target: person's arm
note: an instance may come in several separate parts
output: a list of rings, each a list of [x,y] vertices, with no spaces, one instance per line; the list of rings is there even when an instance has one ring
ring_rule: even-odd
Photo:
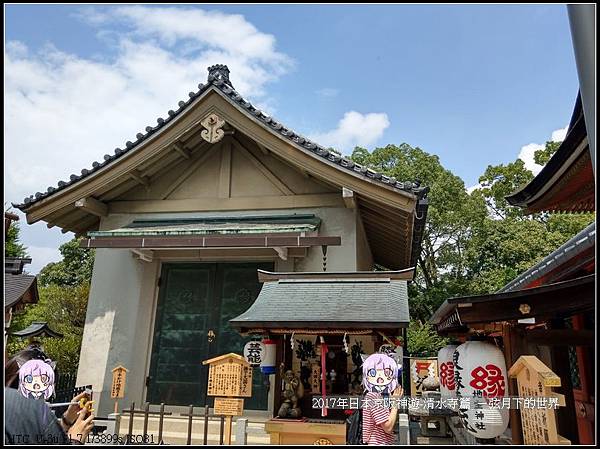
[[[396,399],[402,396],[403,391],[402,387],[398,386],[391,396],[394,400],[392,402],[392,408],[389,417],[386,422],[382,423],[381,426],[386,433],[393,434],[393,430],[397,420],[398,410],[397,411],[398,405]]]

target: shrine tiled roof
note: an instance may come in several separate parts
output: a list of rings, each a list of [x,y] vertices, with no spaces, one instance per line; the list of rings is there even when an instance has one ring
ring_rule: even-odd
[[[245,330],[256,328],[313,328],[317,327],[362,329],[391,328],[406,327],[410,321],[407,285],[406,281],[397,281],[386,279],[358,277],[352,280],[351,273],[342,278],[337,274],[324,272],[317,278],[306,277],[306,274],[282,278],[275,281],[265,282],[256,300],[248,310],[228,322],[235,328]]]
[[[395,189],[413,194],[420,199],[425,197],[430,188],[421,186],[419,181],[412,181],[402,182],[354,162],[347,158],[327,149],[291,130],[253,105],[242,97],[234,88],[229,79],[229,69],[224,65],[219,64],[208,68],[209,73],[207,83],[198,85],[198,90],[189,92],[188,99],[179,101],[177,109],[169,110],[166,117],[158,117],[154,126],[147,126],[144,132],[137,133],[135,140],[126,142],[123,148],[117,147],[112,154],[104,155],[103,160],[93,162],[91,168],[83,168],[79,174],[71,174],[68,180],[59,180],[56,186],[49,186],[45,192],[38,192],[25,198],[21,204],[12,204],[23,212],[35,203],[56,193],[76,183],[120,158],[125,154],[133,150],[165,126],[183,113],[194,101],[198,97],[213,87],[238,107],[246,111],[258,119],[263,126],[275,131],[281,136],[294,143],[328,161],[334,163],[341,169],[352,171],[362,175],[374,181],[391,187]]]

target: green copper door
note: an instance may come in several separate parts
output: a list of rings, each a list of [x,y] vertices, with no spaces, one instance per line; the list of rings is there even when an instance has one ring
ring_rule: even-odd
[[[273,270],[273,263],[174,263],[163,265],[156,317],[149,375],[147,400],[154,405],[163,402],[168,405],[204,405],[206,384],[206,370],[201,361],[215,356],[231,352],[242,354],[243,346],[250,339],[242,337],[230,327],[228,321],[247,310],[257,297],[261,287],[257,278],[257,269]],[[244,409],[267,410],[267,390],[259,368],[255,368],[253,375],[253,396],[245,400]],[[209,345],[207,336],[210,329],[215,333],[215,340]],[[208,397],[210,405],[213,399]]]

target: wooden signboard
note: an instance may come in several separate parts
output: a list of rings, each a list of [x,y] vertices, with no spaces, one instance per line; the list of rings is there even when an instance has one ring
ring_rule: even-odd
[[[111,398],[115,399],[124,397],[125,391],[127,369],[123,366],[119,365],[112,370],[113,377],[112,381],[111,392]]]
[[[410,359],[410,378],[411,396],[414,397],[422,395],[422,387],[423,381],[429,377],[433,377],[436,380],[438,380],[438,374],[437,359]]]
[[[241,416],[243,411],[244,399],[240,398],[223,398],[217,397],[214,401],[214,415],[235,416]]]
[[[556,409],[549,404],[545,407],[540,406],[548,399],[553,398],[555,405],[565,406],[564,395],[552,392],[552,388],[561,386],[561,379],[535,356],[521,356],[509,370],[509,377],[517,379],[519,398],[540,398],[539,403],[528,406],[524,404],[519,406],[520,410],[524,445],[549,445],[570,444],[570,441],[559,435],[557,431]]]
[[[233,353],[229,353],[203,362],[204,365],[209,364],[208,385],[208,395],[213,396],[240,397],[252,397],[252,368],[244,357]]]

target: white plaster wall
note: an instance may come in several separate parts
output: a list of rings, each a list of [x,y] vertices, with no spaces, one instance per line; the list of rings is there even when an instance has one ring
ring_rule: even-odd
[[[96,255],[81,352],[77,381],[77,385],[93,384],[97,415],[104,416],[113,411],[114,401],[110,399],[110,389],[112,381],[112,369],[120,364],[129,369],[125,398],[121,400],[121,408],[133,400],[139,400],[145,377],[143,364],[139,350],[147,347],[147,336],[153,304],[153,299],[143,287],[156,282],[153,272],[157,264],[142,264],[133,258],[130,251],[117,249],[98,249]]]

